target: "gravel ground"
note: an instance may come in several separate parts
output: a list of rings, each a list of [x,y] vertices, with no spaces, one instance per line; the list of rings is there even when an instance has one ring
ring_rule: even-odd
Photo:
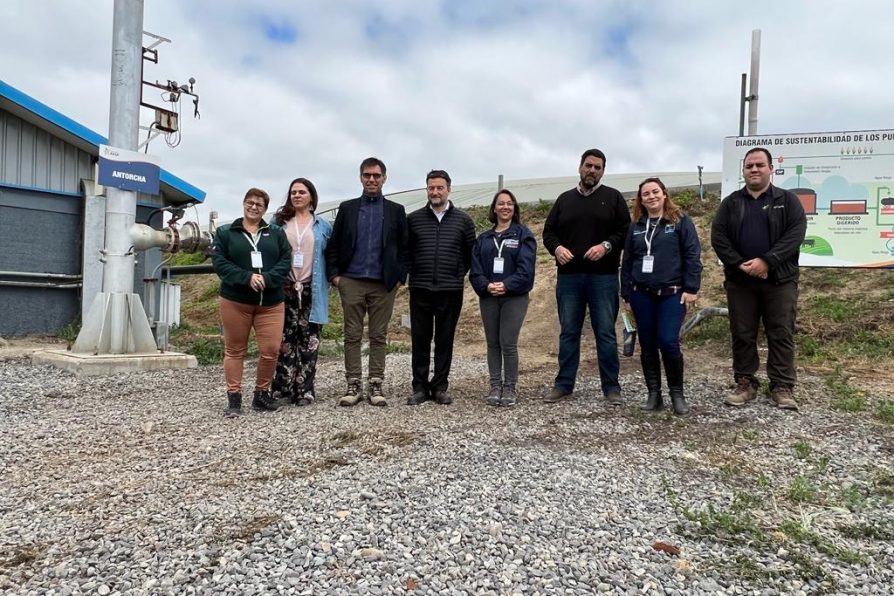
[[[894,583],[894,468],[894,431],[866,414],[847,414],[830,409],[824,381],[806,377],[798,388],[803,410],[795,415],[773,409],[764,400],[737,411],[720,405],[727,377],[695,373],[686,383],[694,413],[687,420],[638,412],[643,387],[636,374],[623,377],[627,405],[612,409],[596,398],[591,362],[573,401],[549,406],[538,400],[548,391],[553,370],[527,371],[515,410],[485,407],[485,364],[464,358],[454,364],[454,405],[407,407],[409,355],[389,355],[386,385],[391,407],[335,408],[342,385],[342,366],[334,358],[320,361],[317,405],[222,419],[224,387],[221,367],[80,379],[52,368],[31,366],[22,358],[0,363],[0,593],[13,594],[761,594],[891,594]]]

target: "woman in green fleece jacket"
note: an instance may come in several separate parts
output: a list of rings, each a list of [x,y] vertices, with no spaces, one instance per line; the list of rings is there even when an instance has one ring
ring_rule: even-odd
[[[259,351],[256,381],[252,406],[257,410],[275,411],[279,408],[269,391],[282,337],[284,318],[284,305],[283,280],[290,270],[291,248],[284,232],[279,226],[268,225],[262,218],[269,205],[269,195],[261,189],[252,188],[247,191],[243,203],[244,216],[217,229],[212,249],[212,260],[215,271],[221,279],[219,309],[225,343],[224,368],[227,386],[228,405],[225,414],[228,418],[241,415],[241,386],[244,362],[250,331],[254,328]]]

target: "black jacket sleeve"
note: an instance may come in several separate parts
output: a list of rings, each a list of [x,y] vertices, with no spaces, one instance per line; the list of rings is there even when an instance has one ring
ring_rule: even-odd
[[[404,206],[397,204],[398,210],[398,258],[401,268],[399,280],[401,284],[406,285],[411,263],[411,258],[409,242],[409,232],[407,216]]]
[[[475,226],[470,216],[466,215],[463,225],[463,241],[462,245],[464,269],[463,270],[463,276],[470,270],[472,258],[472,252],[476,237],[475,234]]]
[[[807,226],[806,214],[801,203],[794,194],[788,191],[782,191],[785,193],[786,227],[782,234],[766,254],[762,256],[771,271],[775,270],[781,263],[794,259],[800,252],[800,247],[804,240]]]
[[[722,200],[719,206],[712,225],[711,232],[711,244],[714,251],[720,260],[726,265],[733,268],[738,267],[744,260],[740,253],[734,248],[731,236],[730,224],[732,205],[735,199],[731,195]]]
[[[339,259],[339,251],[344,240],[345,214],[345,209],[339,208],[332,228],[332,232],[324,252],[326,267],[326,276],[329,281],[340,274],[338,263]]]

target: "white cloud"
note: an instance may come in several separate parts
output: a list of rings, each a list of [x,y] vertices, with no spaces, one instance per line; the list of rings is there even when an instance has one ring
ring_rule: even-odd
[[[751,29],[763,30],[758,129],[770,133],[891,127],[889,99],[894,91],[886,45],[894,5],[863,0],[842,4],[829,1],[756,2],[751,3],[559,0],[552,2],[450,2],[394,0],[378,5],[359,1],[264,2],[151,0],[145,3],[144,28],[175,41],[160,47],[161,64],[147,67],[146,76],[160,80],[196,77],[202,119],[193,121],[190,103],[183,102],[182,144],[171,151],[158,139],[151,147],[167,169],[208,192],[206,206],[235,217],[247,186],[264,186],[279,203],[291,178],[304,175],[315,182],[325,203],[358,193],[357,167],[361,158],[376,154],[389,164],[388,191],[422,186],[425,172],[435,167],[448,169],[457,184],[491,179],[573,175],[581,150],[595,145],[607,151],[609,172],[720,169],[722,138],[737,132],[739,75],[749,68]],[[6,0],[0,8],[0,75],[8,83],[103,134],[107,133],[112,0]],[[264,36],[265,23],[296,37],[294,43],[280,43]]]

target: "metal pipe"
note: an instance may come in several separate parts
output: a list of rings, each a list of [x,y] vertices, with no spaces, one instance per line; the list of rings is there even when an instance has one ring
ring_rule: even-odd
[[[740,107],[739,116],[739,137],[744,136],[745,126],[745,107],[748,100],[746,95],[747,85],[747,74],[742,72],[741,77]]]
[[[65,279],[78,280],[82,279],[82,276],[77,274],[40,273],[33,272],[11,271],[0,271],[0,277],[17,277],[34,278],[57,279]]]
[[[164,267],[162,270],[162,275],[169,274],[174,275],[210,274],[215,272],[212,264],[201,264],[197,265],[185,265]]]
[[[710,317],[717,316],[728,317],[728,309],[721,307],[707,307],[702,309],[691,318],[683,324],[680,334],[680,338],[684,336],[695,327],[703,320]]]
[[[761,30],[757,29],[752,31],[751,67],[749,97],[749,102],[748,135],[757,135],[758,111],[758,96],[760,58]]]
[[[43,288],[60,289],[76,289],[82,287],[82,283],[67,283],[60,284],[49,282],[32,282],[0,280],[0,286],[13,287]]]

